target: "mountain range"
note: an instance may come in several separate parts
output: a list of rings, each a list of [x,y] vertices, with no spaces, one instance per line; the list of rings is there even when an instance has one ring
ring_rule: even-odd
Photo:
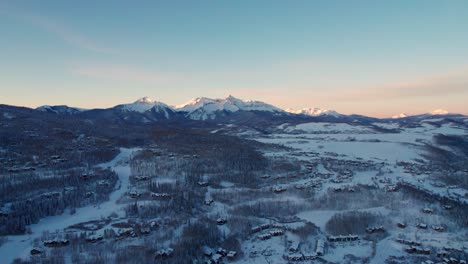
[[[51,106],[44,105],[30,111],[43,112],[54,115],[65,116],[72,116],[92,121],[104,121],[114,123],[131,123],[135,124],[156,123],[180,123],[193,125],[197,123],[225,123],[255,125],[285,123],[298,123],[311,121],[326,122],[355,122],[367,123],[385,120],[389,121],[410,122],[414,120],[422,120],[431,116],[460,119],[464,123],[467,119],[464,115],[452,114],[440,109],[425,114],[409,116],[405,114],[400,114],[390,118],[381,119],[359,115],[345,115],[332,110],[316,108],[306,108],[298,110],[290,109],[285,110],[265,102],[250,100],[242,100],[231,95],[222,99],[214,99],[203,97],[198,97],[178,106],[171,106],[162,102],[156,101],[148,97],[143,97],[131,103],[117,105],[111,108],[99,109],[84,109],[62,105]],[[3,116],[9,116],[8,112],[4,112]]]

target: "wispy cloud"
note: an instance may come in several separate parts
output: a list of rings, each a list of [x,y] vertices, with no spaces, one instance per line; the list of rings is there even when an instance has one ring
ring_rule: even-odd
[[[30,23],[33,26],[40,29],[53,34],[68,44],[77,48],[89,51],[98,53],[115,54],[120,53],[113,48],[98,44],[94,40],[84,34],[70,28],[63,23],[56,20],[52,18],[30,13],[13,8],[5,5],[1,5],[0,8],[1,9],[0,14],[6,15],[16,19]]]
[[[379,84],[370,87],[350,89],[343,89],[343,92],[339,94],[328,95],[324,95],[325,98],[344,101],[356,100],[360,101],[398,99],[413,97],[432,97],[446,95],[450,95],[462,93],[468,93],[468,67],[463,67],[463,68],[450,72],[426,76],[414,77],[413,79],[386,84]]]
[[[160,73],[158,71],[141,68],[130,66],[123,65],[103,64],[96,64],[94,65],[89,65],[79,66],[71,70],[73,74],[86,77],[93,78],[101,80],[117,82],[130,82],[136,84],[154,84],[159,83],[163,81],[173,80],[177,77],[174,74]]]

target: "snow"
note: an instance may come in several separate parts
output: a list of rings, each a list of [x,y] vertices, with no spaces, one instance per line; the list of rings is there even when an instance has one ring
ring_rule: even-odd
[[[432,111],[429,113],[432,115],[445,115],[449,113],[447,110],[441,109],[437,109]]]
[[[344,123],[335,123],[315,122],[310,123],[305,123],[294,126],[290,126],[285,129],[285,132],[303,131],[307,133],[319,133],[326,134],[330,133],[334,134],[357,133],[376,133],[372,128],[363,126],[355,125],[351,125]]]
[[[116,201],[128,190],[129,183],[130,169],[127,162],[132,153],[138,149],[122,149],[120,154],[111,161],[100,165],[102,167],[111,167],[118,175],[119,179],[116,190],[110,194],[109,201],[96,206],[92,205],[76,209],[76,213],[71,215],[68,211],[61,215],[47,217],[42,219],[36,224],[30,226],[32,233],[24,235],[7,236],[8,240],[0,248],[0,256],[2,256],[2,263],[11,263],[17,257],[27,258],[31,249],[31,242],[35,239],[40,237],[44,231],[50,230],[50,231],[62,229],[75,224],[92,220],[98,220],[102,217],[106,217],[115,212],[121,216],[125,215]]]
[[[400,128],[400,125],[397,123],[383,123],[375,122],[377,123],[372,123],[373,125],[386,129],[396,129]]]
[[[3,115],[4,118],[9,119],[13,119],[15,116],[13,114],[6,112],[4,112]]]
[[[316,108],[305,108],[298,110],[296,110],[289,108],[285,111],[295,114],[299,114],[313,116],[322,116],[324,115],[329,116],[338,117],[341,115],[340,114],[333,110],[324,109]]]
[[[246,101],[230,96],[224,99],[212,99],[204,97],[197,98],[193,99],[186,103],[181,105],[176,106],[175,110],[182,112],[186,112],[188,117],[195,120],[201,120],[212,119],[216,117],[216,113],[222,111],[230,112],[245,111],[255,111],[278,112],[283,112],[283,110],[271,105],[258,101],[254,101],[250,100]]]
[[[404,113],[401,113],[399,114],[391,117],[394,119],[396,119],[408,117],[408,115]]]
[[[46,105],[42,105],[44,106],[37,107],[36,110],[46,112],[61,113],[65,113],[72,114],[74,113],[86,111],[87,109],[78,108],[74,107],[70,107],[65,105],[58,105],[54,106]]]
[[[385,215],[390,214],[390,210],[387,209],[383,207],[372,207],[374,208],[369,208],[354,210],[347,210],[343,211],[335,210],[319,210],[305,211],[298,214],[296,215],[300,218],[308,221],[311,222],[321,229],[322,232],[324,232],[326,223],[331,219],[331,217],[338,213],[342,213],[344,212],[351,211],[356,212],[354,211],[369,212],[379,213]]]
[[[148,97],[143,97],[130,104],[126,104],[122,105],[122,110],[130,112],[137,112],[142,113],[154,108],[156,112],[166,111],[166,109],[171,109],[171,107],[161,102],[155,101],[151,99]],[[168,117],[167,111],[166,113],[166,117]]]

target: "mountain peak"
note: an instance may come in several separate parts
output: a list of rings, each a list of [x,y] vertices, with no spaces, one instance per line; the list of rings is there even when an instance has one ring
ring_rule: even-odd
[[[408,117],[408,115],[404,113],[401,113],[399,114],[391,117],[394,119],[403,118]]]
[[[286,111],[290,113],[306,115],[311,116],[324,116],[322,115],[337,117],[340,115],[339,113],[333,110],[324,109],[318,108],[314,107],[316,108],[304,108],[299,110],[295,110],[291,108],[288,108]]]
[[[437,109],[430,112],[431,115],[446,115],[450,113],[446,110],[442,109]]]
[[[154,103],[154,99],[153,101],[150,97],[144,96],[146,97],[143,97],[135,101],[134,103],[141,103],[148,104],[152,104]]]
[[[172,108],[163,103],[154,100],[146,96],[139,99],[132,103],[128,104],[124,104],[119,106],[122,110],[130,112],[138,112],[142,113],[156,107],[161,108],[167,108],[171,109]]]

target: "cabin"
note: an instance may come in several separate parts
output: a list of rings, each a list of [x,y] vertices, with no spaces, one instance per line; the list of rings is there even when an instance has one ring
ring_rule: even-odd
[[[432,229],[438,232],[444,232],[445,230],[446,229],[442,226],[432,226]]]
[[[212,204],[214,201],[213,199],[206,199],[205,201],[205,205],[209,205],[208,206]]]

